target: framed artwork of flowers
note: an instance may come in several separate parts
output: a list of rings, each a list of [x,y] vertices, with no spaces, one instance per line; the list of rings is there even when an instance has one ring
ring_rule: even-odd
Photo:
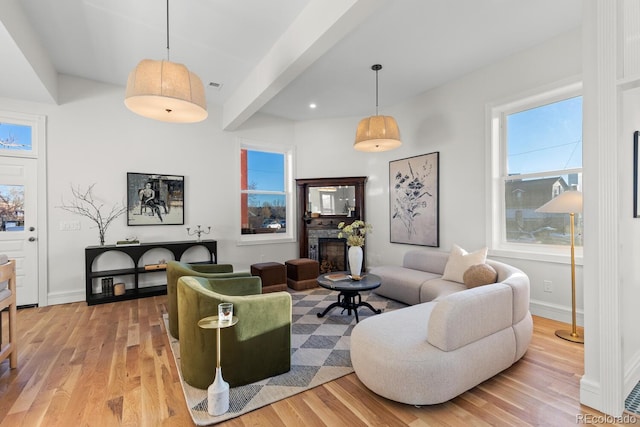
[[[435,247],[439,247],[439,152],[432,153],[391,161],[389,163],[390,226],[390,242],[395,243],[401,243]]]

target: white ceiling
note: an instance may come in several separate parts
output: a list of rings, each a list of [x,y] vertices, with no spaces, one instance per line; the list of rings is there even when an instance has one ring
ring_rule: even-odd
[[[170,0],[170,60],[182,63],[201,77],[206,86],[210,82],[222,83],[222,88],[206,87],[208,104],[222,106],[224,127],[232,130],[257,111],[295,120],[333,117],[371,115],[375,112],[375,74],[370,68],[375,62],[384,65],[379,74],[379,112],[429,89],[579,26],[582,0],[188,0]],[[166,2],[162,0],[3,0],[0,16],[0,53],[3,60],[0,82],[0,96],[40,102],[59,102],[55,76],[60,73],[117,85],[124,87],[128,74],[142,58],[166,59]],[[312,102],[319,106],[313,110],[307,106]]]

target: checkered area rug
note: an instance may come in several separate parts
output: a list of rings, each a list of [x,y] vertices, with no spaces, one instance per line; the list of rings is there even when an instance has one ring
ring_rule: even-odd
[[[230,407],[228,412],[220,416],[212,416],[208,414],[207,401],[207,390],[201,390],[190,386],[183,381],[180,369],[179,341],[168,334],[171,348],[175,358],[187,404],[195,425],[211,425],[230,419],[338,378],[353,372],[350,357],[350,338],[351,332],[356,323],[353,313],[349,314],[337,306],[321,318],[316,317],[330,304],[336,302],[338,293],[319,288],[300,292],[291,291],[292,301],[292,366],[289,372],[254,383],[230,389],[229,397]],[[362,300],[383,311],[389,311],[406,306],[401,303],[387,299],[370,292],[361,292]],[[358,312],[360,322],[374,314],[368,307],[361,307]],[[168,321],[165,315],[165,326],[168,331]]]
[[[625,401],[625,409],[630,412],[635,414],[640,415],[640,383],[638,383],[627,397]]]

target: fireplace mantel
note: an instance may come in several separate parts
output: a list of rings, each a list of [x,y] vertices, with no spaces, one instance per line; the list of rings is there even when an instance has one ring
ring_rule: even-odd
[[[318,238],[336,237],[339,231],[337,227],[340,222],[350,223],[358,219],[365,220],[365,185],[368,177],[340,177],[332,178],[297,179],[297,224],[300,258],[317,258],[318,252],[310,251],[310,232],[312,241],[317,241]],[[316,204],[316,197],[328,202],[329,208]],[[337,199],[337,194],[347,193],[349,200]]]

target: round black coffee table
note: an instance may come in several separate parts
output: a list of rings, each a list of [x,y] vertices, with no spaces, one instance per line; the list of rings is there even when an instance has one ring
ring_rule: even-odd
[[[330,305],[321,313],[316,314],[319,317],[323,317],[331,310],[336,307],[342,307],[350,316],[352,309],[355,315],[356,322],[359,322],[358,313],[358,308],[362,306],[367,307],[377,314],[381,313],[381,310],[375,308],[368,303],[362,301],[360,291],[371,290],[379,287],[381,283],[381,277],[371,274],[366,274],[359,280],[352,280],[346,270],[341,272],[332,272],[321,275],[316,279],[321,287],[331,290],[339,291],[338,300]],[[329,277],[333,278],[332,281]]]

